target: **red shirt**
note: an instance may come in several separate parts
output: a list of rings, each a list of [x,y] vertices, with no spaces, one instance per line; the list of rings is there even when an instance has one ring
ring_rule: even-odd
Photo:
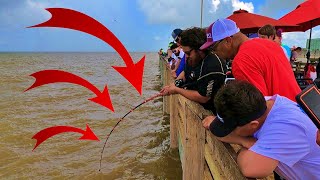
[[[237,80],[245,80],[251,83],[261,91],[264,96],[271,96],[277,94],[284,96],[294,101],[297,94],[301,92],[301,90],[297,83],[291,66],[280,45],[279,45],[274,42],[269,40],[256,38],[244,42],[239,48],[239,50],[233,61],[232,66],[232,72],[234,76]]]

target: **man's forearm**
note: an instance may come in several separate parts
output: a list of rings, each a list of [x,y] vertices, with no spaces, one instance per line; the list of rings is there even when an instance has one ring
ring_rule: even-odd
[[[217,139],[219,139],[221,141],[226,143],[233,144],[243,145],[243,139],[244,141],[243,137],[230,135],[228,135],[224,137],[217,137]]]
[[[177,94],[179,94],[185,97],[190,100],[200,103],[206,103],[210,98],[211,97],[207,97],[200,95],[198,91],[194,90],[188,90],[181,88],[179,88],[175,91],[177,91]]]
[[[255,143],[257,140],[255,138],[251,137],[243,137],[235,135],[231,133],[231,134],[228,135],[224,137],[217,137],[217,139],[219,139],[221,141],[232,144],[237,144],[242,146],[248,149],[252,147]]]
[[[261,154],[256,153],[245,148],[243,148],[238,155],[237,160],[237,162],[241,171],[244,176],[254,178],[264,178],[270,175],[275,169],[278,165],[279,161],[268,157]]]

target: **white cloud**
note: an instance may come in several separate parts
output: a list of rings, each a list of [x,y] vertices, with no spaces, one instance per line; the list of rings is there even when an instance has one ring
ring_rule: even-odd
[[[44,1],[26,0],[14,0],[10,2],[0,2],[0,28],[15,28],[20,27],[18,28],[34,25],[38,23],[40,23],[50,18],[51,15],[45,9],[45,8],[50,7],[48,2]]]
[[[296,47],[300,46],[301,47],[305,47],[306,43],[306,39],[307,39],[309,33],[299,32],[300,33],[294,32],[290,32],[288,33],[283,33],[283,43],[289,46],[290,47],[296,46]],[[308,30],[307,32],[309,32]]]
[[[156,0],[147,0],[149,1],[142,0],[138,0],[139,6],[140,4],[140,9],[145,13],[147,17],[149,22],[154,23],[173,23],[178,20],[182,18],[181,16],[182,14],[178,12],[183,10],[182,9],[179,5],[179,1]]]
[[[200,11],[201,1],[197,0],[188,1],[182,0],[169,1],[167,0],[137,0],[141,10],[146,16],[150,24],[167,24],[174,28],[179,27],[183,29],[193,26],[200,26]],[[297,5],[305,0],[266,0],[264,4],[256,8],[252,2],[246,2],[239,0],[204,0],[203,9],[203,26],[206,27],[218,18],[225,18],[231,15],[236,10],[243,9],[249,12],[263,15],[278,19],[287,13],[295,9]],[[283,42],[291,47],[294,46],[306,47],[306,39],[309,38],[309,31],[306,32],[302,32],[284,33],[284,37]],[[312,36],[313,38],[320,37],[320,27],[319,29],[315,29]]]
[[[283,33],[283,43],[289,46],[290,47],[296,46],[297,47],[299,46],[303,48],[306,48],[306,43],[308,38],[309,39],[310,32],[309,30],[305,32],[295,32]],[[310,38],[319,38],[320,36],[320,28],[318,27],[316,28],[314,28],[312,32],[312,37]]]
[[[157,36],[156,37],[155,35],[154,40],[159,41],[161,40],[161,37]]]
[[[196,0],[189,1],[181,0],[170,1],[166,0],[138,0],[138,4],[141,11],[145,14],[147,18],[149,23],[154,24],[168,24],[172,25],[176,27],[185,28],[193,26],[200,26],[201,2],[202,1]],[[250,12],[254,12],[254,7],[252,3],[246,3],[240,0],[203,0],[203,25],[207,26],[217,19],[220,18],[225,18],[232,14],[234,10],[243,9],[247,10]]]
[[[28,6],[34,9],[42,9],[46,8],[46,4],[42,2],[41,3],[39,2],[35,2],[31,0],[27,0],[26,2]]]
[[[212,0],[211,4],[212,6],[212,10],[210,10],[210,13],[212,13],[216,12],[220,3],[220,0]]]
[[[241,9],[246,10],[249,12],[253,13],[254,11],[254,4],[253,6],[252,2],[247,3],[237,0],[233,0],[231,1],[232,3],[233,10],[237,10]]]

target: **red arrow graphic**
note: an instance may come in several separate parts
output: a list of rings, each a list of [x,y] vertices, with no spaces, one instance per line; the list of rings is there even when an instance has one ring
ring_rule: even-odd
[[[102,93],[92,84],[86,80],[78,76],[71,73],[59,70],[44,70],[32,74],[29,76],[32,76],[36,78],[36,80],[32,86],[25,90],[25,92],[29,90],[46,84],[62,82],[77,84],[82,86],[90,90],[98,96],[96,97],[89,99],[90,100],[107,108],[114,112],[114,110],[110,96],[108,91],[107,84],[105,87]]]
[[[45,141],[49,138],[55,135],[66,132],[76,132],[84,135],[78,139],[81,140],[94,140],[99,141],[98,137],[96,136],[90,128],[88,124],[86,126],[86,130],[84,130],[77,128],[69,126],[55,126],[44,129],[40,131],[31,138],[37,140],[37,142],[35,146],[32,151],[36,149],[41,143]]]
[[[76,30],[87,33],[96,37],[102,40],[108,44],[117,51],[124,61],[127,67],[118,67],[112,66],[116,70],[132,84],[141,95],[142,93],[142,82],[144,67],[145,56],[143,56],[141,60],[135,64],[134,63],[131,56],[123,45],[114,34],[99,22],[89,16],[74,10],[62,8],[47,8],[46,10],[50,12],[52,15],[51,19],[43,23],[29,27],[29,28],[36,27],[53,27],[66,28]]]

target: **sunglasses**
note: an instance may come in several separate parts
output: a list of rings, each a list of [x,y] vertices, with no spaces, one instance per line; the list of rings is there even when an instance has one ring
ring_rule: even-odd
[[[223,38],[225,39],[222,39],[217,42],[212,46],[212,50],[215,51],[216,51],[216,49],[218,45],[219,44],[227,38]],[[233,38],[233,36],[228,36],[231,38]]]
[[[194,49],[193,48],[188,51],[184,51],[184,52],[186,55],[190,56],[191,53]]]
[[[223,39],[217,42],[212,46],[212,50],[215,51],[218,45],[219,44],[225,39]]]

